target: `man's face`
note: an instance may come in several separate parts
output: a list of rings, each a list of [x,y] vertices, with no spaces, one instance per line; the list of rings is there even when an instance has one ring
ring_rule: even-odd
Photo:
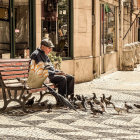
[[[46,56],[47,55],[52,51],[52,48],[44,46],[43,44],[41,49],[45,52]]]

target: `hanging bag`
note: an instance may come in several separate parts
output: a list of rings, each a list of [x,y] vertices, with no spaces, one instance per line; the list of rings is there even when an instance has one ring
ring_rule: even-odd
[[[44,69],[44,63],[43,62],[39,62],[37,65],[34,60],[32,60],[30,66],[29,75],[27,81],[27,86],[30,88],[41,88],[43,83],[46,79],[48,76],[48,70]]]

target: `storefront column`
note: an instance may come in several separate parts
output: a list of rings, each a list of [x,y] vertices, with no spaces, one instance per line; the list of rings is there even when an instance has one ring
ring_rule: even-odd
[[[120,20],[121,24],[121,28],[120,39],[120,45],[119,49],[120,47],[119,52],[119,63],[120,65],[119,66],[121,71],[122,69],[122,48],[124,44],[123,41],[123,27],[124,23],[123,22],[124,16],[123,7],[124,9],[123,5],[123,1],[122,0],[120,5],[121,11],[121,22]]]
[[[95,75],[100,75],[101,73],[101,69],[100,65],[101,61],[100,58],[101,60],[100,55],[100,1],[94,0],[94,5],[95,21],[94,20],[95,24],[93,28],[93,72],[97,74]]]
[[[40,44],[41,40],[41,0],[36,0],[36,46],[37,48]]]
[[[32,0],[28,1],[30,2],[30,53],[32,53],[36,48],[36,8],[35,10],[36,5],[36,1]]]

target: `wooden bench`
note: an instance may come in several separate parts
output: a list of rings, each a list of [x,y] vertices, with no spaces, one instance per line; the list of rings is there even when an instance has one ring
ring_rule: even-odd
[[[24,112],[28,112],[27,111],[25,107],[25,104],[30,97],[31,97],[32,93],[39,92],[40,92],[40,97],[38,101],[39,102],[41,101],[44,95],[49,93],[48,88],[44,86],[40,88],[28,88],[22,83],[17,80],[17,78],[22,78],[20,79],[26,80],[28,76],[29,71],[30,59],[4,59],[6,60],[2,59],[0,61],[0,79],[2,90],[3,99],[4,103],[3,107],[0,110],[0,111],[4,111],[7,107],[9,103],[13,101],[18,102],[21,106]],[[50,83],[49,82],[48,86],[52,88],[55,88],[54,84]],[[46,91],[45,92],[45,93],[42,92]]]

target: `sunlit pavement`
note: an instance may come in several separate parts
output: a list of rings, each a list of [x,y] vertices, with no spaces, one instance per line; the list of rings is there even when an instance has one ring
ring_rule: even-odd
[[[52,112],[48,113],[46,109],[32,113],[27,114],[23,115],[8,114],[6,113],[0,114],[0,139],[5,140],[15,140],[19,139],[20,140],[24,139],[29,140],[41,140],[45,139],[52,140],[58,139],[56,140],[94,140],[98,139],[105,140],[131,140],[140,139],[140,109],[135,108],[132,104],[140,104],[140,66],[134,70],[136,71],[118,71],[114,73],[102,76],[90,82],[83,83],[75,85],[75,94],[83,95],[88,97],[92,97],[92,93],[95,92],[99,100],[103,93],[107,97],[112,95],[112,102],[118,107],[124,108],[124,102],[126,102],[134,108],[128,113],[124,111],[118,115],[118,114],[111,105],[106,108],[106,112],[102,115],[99,114],[95,116],[92,114],[90,108],[88,107],[87,111],[79,110],[76,112],[72,110],[65,108],[53,108]],[[55,99],[51,97],[46,95],[45,99],[49,99],[53,103]],[[3,102],[4,101],[0,100],[0,106],[2,107]],[[33,95],[36,96],[36,100],[39,97],[37,93]]]

